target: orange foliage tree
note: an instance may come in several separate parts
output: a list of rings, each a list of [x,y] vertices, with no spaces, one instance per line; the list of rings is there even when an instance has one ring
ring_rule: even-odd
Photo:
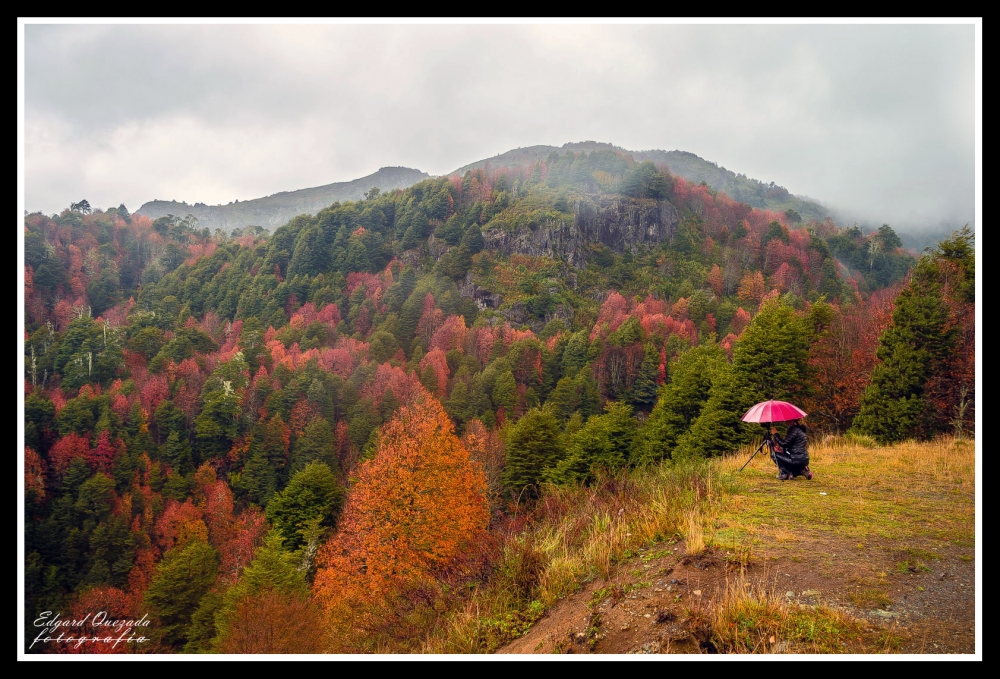
[[[358,468],[357,478],[342,516],[340,530],[318,552],[314,594],[330,616],[335,638],[346,649],[356,648],[356,640],[376,644],[380,638],[406,636],[410,627],[417,634],[420,624],[416,617],[430,609],[442,584],[462,574],[470,547],[483,537],[488,519],[485,477],[480,466],[471,462],[468,451],[455,435],[452,422],[438,401],[422,390],[413,401],[400,409],[394,419],[382,427],[376,454]]]

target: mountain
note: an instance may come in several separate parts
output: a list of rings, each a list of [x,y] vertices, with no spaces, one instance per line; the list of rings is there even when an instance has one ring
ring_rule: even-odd
[[[336,202],[361,199],[372,187],[378,187],[382,191],[408,187],[431,176],[418,170],[404,167],[383,167],[373,174],[348,182],[341,182],[300,190],[281,192],[265,197],[242,202],[211,206],[200,203],[190,205],[185,202],[156,200],[145,203],[136,212],[154,219],[170,214],[180,217],[191,215],[198,219],[199,227],[229,231],[249,225],[263,226],[272,230],[286,223],[295,216],[302,214],[312,215]]]
[[[757,208],[764,208],[782,212],[792,210],[804,220],[821,220],[830,215],[830,211],[816,201],[789,193],[785,188],[738,174],[689,152],[655,150],[631,151],[603,142],[586,141],[565,144],[561,147],[542,145],[519,148],[465,165],[448,174],[463,176],[466,172],[485,167],[527,167],[547,159],[554,153],[587,153],[610,150],[631,156],[636,162],[651,161],[668,167],[671,172],[693,183],[705,182],[712,190],[725,192],[733,198]],[[402,167],[383,167],[378,172],[352,181],[335,183],[317,187],[278,193],[262,198],[222,205],[189,204],[185,202],[154,200],[143,204],[136,212],[154,219],[168,215],[180,217],[191,215],[198,219],[198,227],[228,231],[250,225],[262,226],[272,230],[301,214],[313,215],[335,202],[360,199],[374,186],[383,191],[407,188],[431,175],[414,169]]]
[[[586,141],[565,144],[561,147],[542,145],[519,148],[463,166],[452,173],[462,175],[466,172],[489,165],[494,168],[528,166],[547,159],[552,153],[586,153],[605,150],[631,155],[636,162],[650,161],[667,166],[672,173],[683,177],[694,184],[705,182],[712,190],[724,192],[735,199],[755,207],[780,211],[793,210],[805,220],[821,220],[830,215],[830,210],[812,199],[791,194],[786,189],[771,182],[767,183],[738,174],[689,152],[676,150],[672,151],[655,150],[631,151],[603,142]]]

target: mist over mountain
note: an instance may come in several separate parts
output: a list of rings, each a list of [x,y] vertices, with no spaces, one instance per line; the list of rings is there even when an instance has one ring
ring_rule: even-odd
[[[371,188],[376,187],[383,192],[399,188],[404,189],[431,176],[418,170],[404,167],[384,167],[372,174],[349,182],[338,182],[316,187],[278,193],[265,197],[242,202],[237,201],[226,205],[206,205],[202,203],[189,204],[177,201],[153,200],[142,205],[136,213],[155,219],[168,215],[183,217],[191,215],[197,218],[200,227],[228,231],[250,225],[255,225],[273,229],[286,223],[295,216],[302,214],[313,215],[335,202],[361,199]]]
[[[561,147],[539,145],[515,149],[488,159],[481,160],[459,168],[451,174],[463,175],[467,171],[488,166],[495,168],[507,166],[515,167],[529,165],[545,159],[552,153],[565,152],[590,152],[602,150],[611,150],[632,156],[636,162],[650,161],[667,166],[672,173],[683,177],[688,181],[696,184],[704,182],[713,190],[725,192],[730,197],[758,208],[780,211],[792,209],[804,219],[822,220],[831,214],[831,210],[814,200],[791,194],[784,187],[750,178],[743,174],[738,174],[689,152],[677,150],[670,151],[656,150],[630,151],[609,143],[590,141],[566,143]]]
[[[833,214],[831,210],[814,200],[792,194],[783,187],[738,174],[689,152],[654,150],[632,151],[605,142],[585,141],[565,144],[561,146],[538,145],[514,149],[490,158],[475,161],[446,174],[463,176],[467,172],[480,168],[525,167],[544,161],[554,153],[564,152],[584,153],[607,150],[629,155],[637,162],[650,161],[668,167],[671,172],[695,184],[706,183],[712,190],[724,192],[732,198],[756,208],[784,211],[791,210],[805,220],[821,220]],[[185,202],[156,200],[143,204],[137,212],[154,219],[170,214],[180,217],[191,215],[197,218],[200,227],[228,231],[250,225],[255,225],[273,229],[300,214],[314,215],[334,202],[359,199],[374,186],[383,191],[406,188],[432,175],[414,169],[402,167],[384,167],[374,174],[351,181],[280,193],[258,199],[221,205],[189,204]]]

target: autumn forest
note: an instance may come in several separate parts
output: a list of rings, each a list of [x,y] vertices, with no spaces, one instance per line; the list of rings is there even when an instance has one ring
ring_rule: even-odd
[[[560,488],[595,488],[645,468],[691,465],[734,452],[763,432],[739,419],[752,404],[770,398],[792,401],[809,412],[810,436],[837,435],[878,445],[966,432],[974,428],[974,235],[965,227],[923,252],[908,251],[890,224],[873,231],[756,207],[616,150],[557,153],[524,165],[478,169],[331,205],[270,231],[255,225],[213,234],[187,214],[150,219],[121,206],[99,209],[82,200],[57,215],[24,215],[25,634],[30,645],[37,611],[63,611],[66,618],[101,609],[116,618],[149,619],[150,644],[26,647],[25,652],[204,653],[420,652],[431,637],[443,639],[454,617],[501,581],[514,614],[488,623],[463,648],[490,650],[516,635],[539,605],[535,594],[544,564],[517,537],[547,511]]]

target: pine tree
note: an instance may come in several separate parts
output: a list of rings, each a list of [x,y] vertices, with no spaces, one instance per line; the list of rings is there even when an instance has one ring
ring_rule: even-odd
[[[498,375],[491,394],[493,405],[498,408],[502,407],[509,410],[516,404],[517,386],[512,371],[507,370]]]
[[[296,440],[292,448],[291,471],[295,473],[303,469],[311,462],[321,462],[327,465],[332,469],[336,469],[337,463],[334,433],[328,422],[322,416],[315,416],[310,419],[303,432]]]
[[[216,651],[223,653],[316,653],[322,651],[323,623],[321,612],[309,599],[306,575],[299,567],[299,558],[284,547],[281,535],[278,531],[271,531],[252,561],[243,572],[239,582],[224,594],[215,617],[217,635],[212,643]]]
[[[670,458],[680,436],[686,432],[697,417],[708,399],[714,373],[726,362],[726,356],[718,345],[710,344],[693,348],[681,354],[670,366],[671,381],[661,388],[658,401],[638,434],[637,449],[637,458],[642,461],[656,461]]]
[[[932,256],[920,259],[909,284],[897,296],[891,325],[882,333],[876,355],[880,362],[873,369],[871,382],[862,398],[859,412],[852,425],[853,430],[873,437],[881,443],[889,443],[927,434],[927,422],[933,415],[924,396],[925,387],[938,363],[945,361],[956,339],[955,329],[948,327],[948,309],[942,298],[936,263]]]
[[[515,498],[537,496],[540,482],[546,470],[553,466],[563,456],[563,450],[558,423],[551,409],[532,408],[508,430],[506,445],[506,464],[503,474],[503,484],[508,493]]]
[[[201,600],[215,581],[218,567],[218,553],[206,541],[194,539],[184,545],[168,551],[157,566],[154,576],[145,595],[145,601],[159,621],[163,642],[170,644],[180,644],[187,640],[187,629],[192,617]]]
[[[193,464],[191,452],[191,448],[186,436],[182,436],[178,431],[171,431],[161,449],[161,456],[165,460],[172,466],[175,471],[181,474],[186,474],[193,469]]]
[[[747,407],[747,400],[741,392],[735,379],[733,366],[723,363],[714,373],[708,399],[689,429],[678,437],[677,445],[672,455],[673,459],[695,459],[717,455],[734,450],[751,438],[754,429],[740,420]]]
[[[604,414],[591,417],[582,428],[569,436],[566,455],[547,475],[548,479],[556,483],[588,482],[593,479],[595,470],[601,468],[613,471],[624,468],[631,462],[636,428],[636,423],[629,405],[619,402],[608,402]]]
[[[304,532],[315,518],[319,518],[322,526],[329,528],[333,527],[343,503],[344,491],[330,467],[322,462],[311,462],[294,475],[284,490],[274,496],[267,505],[266,515],[268,520],[275,529],[281,533],[289,549],[294,550],[300,547],[305,541]]]
[[[660,359],[658,351],[652,343],[646,342],[643,348],[644,353],[642,362],[629,394],[629,402],[638,409],[646,411],[653,407],[656,402],[658,385],[656,381],[658,376]]]
[[[485,242],[478,224],[472,224],[466,231],[462,238],[461,245],[466,248],[470,255],[474,255],[480,252],[485,246]]]

